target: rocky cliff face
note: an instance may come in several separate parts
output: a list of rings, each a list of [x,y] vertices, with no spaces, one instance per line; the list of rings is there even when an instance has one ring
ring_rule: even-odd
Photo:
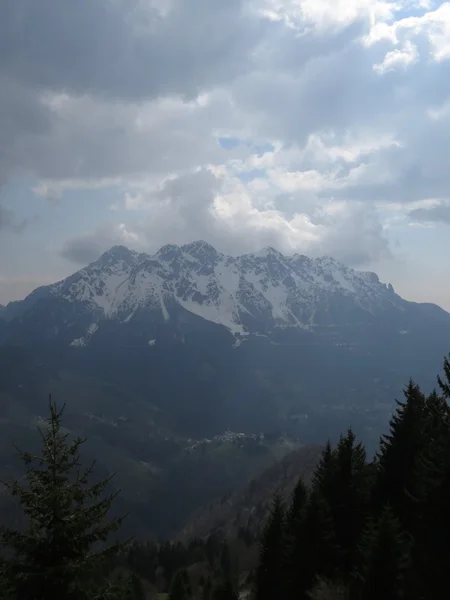
[[[252,334],[269,334],[277,329],[293,329],[311,331],[318,327],[342,326],[394,314],[401,316],[411,305],[396,294],[391,286],[381,283],[376,274],[355,271],[328,257],[313,259],[301,255],[285,256],[272,248],[236,257],[224,255],[205,242],[198,241],[183,246],[167,245],[152,256],[131,251],[124,247],[114,247],[93,263],[62,281],[35,291],[22,302],[10,304],[4,312],[6,318],[22,317],[31,312],[40,313],[45,305],[54,317],[47,322],[45,336],[57,336],[69,328],[80,330],[75,321],[83,324],[83,332],[68,342],[75,345],[88,344],[104,320],[114,321],[117,325],[131,322],[145,313],[150,320],[167,323],[177,315],[187,313],[223,327],[240,339]]]

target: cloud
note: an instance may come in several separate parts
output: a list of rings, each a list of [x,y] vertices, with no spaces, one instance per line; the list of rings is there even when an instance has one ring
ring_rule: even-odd
[[[1,230],[8,227],[12,224],[13,220],[13,216],[12,212],[6,209],[0,205],[0,230]]]
[[[421,208],[415,209],[409,212],[409,217],[413,220],[411,221],[426,223],[441,222],[450,225],[450,203],[443,203],[429,208]]]
[[[0,115],[3,126],[0,135],[0,181],[17,174],[34,175],[59,197],[65,181],[81,180],[95,187],[97,180],[187,167],[192,160],[201,165],[207,153],[214,159],[217,144],[210,131],[219,114],[230,113],[231,105],[227,108],[227,93],[220,94],[220,87],[250,70],[252,52],[264,31],[260,21],[250,17],[243,0],[230,0],[225,3],[218,0],[176,0],[163,4],[170,9],[161,9],[161,3],[149,0],[99,0],[95,2],[62,0],[55,5],[51,0],[6,0],[0,3]],[[210,100],[208,92],[214,95],[214,118],[208,118]]]
[[[9,231],[15,233],[21,233],[29,224],[32,220],[36,219],[36,217],[28,219],[24,218],[22,219],[18,219],[14,212],[6,208],[0,204],[0,231]]]
[[[417,47],[409,41],[406,41],[401,49],[397,48],[387,53],[381,63],[373,65],[374,71],[381,75],[391,71],[395,71],[397,69],[406,69],[418,60],[418,54]]]
[[[126,230],[125,225],[115,226],[107,224],[89,234],[73,238],[67,242],[62,251],[63,256],[74,262],[84,265],[98,257],[103,251],[116,244],[125,244],[140,251],[153,252],[166,243],[184,244],[197,239],[210,239],[220,251],[233,255],[257,250],[267,246],[274,246],[287,253],[301,252],[313,255],[331,255],[353,266],[365,264],[371,260],[383,258],[389,254],[388,243],[376,211],[362,203],[330,203],[319,206],[313,202],[299,199],[294,203],[295,209],[289,208],[289,200],[283,211],[272,199],[270,187],[261,191],[258,202],[254,201],[252,191],[253,182],[244,183],[237,178],[214,172],[210,169],[202,169],[167,181],[159,190],[139,195],[138,210],[146,215]]]
[[[106,223],[99,227],[93,232],[67,240],[60,252],[61,256],[73,263],[84,266],[98,259],[102,253],[115,245],[124,245],[134,247],[139,246],[139,236],[131,231],[123,224]]]
[[[50,284],[54,282],[54,279],[47,274],[40,274],[42,275],[36,274],[26,274],[18,276],[10,276],[6,277],[0,274],[0,304],[6,305],[10,301],[23,298],[32,291],[38,287]]]
[[[243,0],[188,0],[174,0],[165,4],[169,9],[162,10],[163,3],[149,0],[76,0],[59,0],[56,4],[51,0],[4,0],[0,5],[0,66],[2,71],[16,80],[36,87],[51,89],[76,95],[88,93],[129,100],[177,94],[194,98],[200,89],[219,84],[246,70],[249,65],[251,51],[261,32],[257,21],[248,17]]]
[[[331,254],[356,266],[387,257],[392,253],[391,220],[407,228],[408,218],[434,220],[444,209],[416,207],[427,198],[445,199],[450,183],[446,154],[450,143],[450,50],[450,3],[433,4],[422,0],[158,0],[59,0],[5,0],[0,3],[0,120],[5,124],[0,131],[0,185],[13,177],[33,177],[37,194],[54,202],[76,202],[79,197],[114,187],[124,200],[113,204],[114,211],[92,223],[87,214],[87,232],[74,232],[62,247],[61,255],[75,264],[85,264],[116,242],[150,250],[170,241],[179,243],[205,237],[226,252],[235,253],[272,245],[284,250]],[[234,140],[231,144],[218,143],[222,137]],[[2,211],[0,223],[12,218]]]

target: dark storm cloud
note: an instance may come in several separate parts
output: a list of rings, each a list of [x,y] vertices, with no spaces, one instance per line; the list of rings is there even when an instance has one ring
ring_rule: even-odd
[[[450,205],[440,205],[429,208],[421,208],[413,210],[409,212],[409,217],[413,220],[417,222],[441,222],[450,225]]]
[[[13,221],[13,213],[0,205],[0,231],[6,228],[11,226]]]
[[[81,236],[81,237],[68,240],[64,245],[61,251],[61,256],[74,263],[82,265],[86,265],[98,258],[105,249],[99,242],[98,240],[90,236]]]
[[[0,70],[18,80],[42,89],[62,90],[77,94],[91,93],[125,99],[139,99],[172,93],[192,96],[205,86],[227,81],[248,67],[249,52],[260,32],[259,22],[245,17],[242,0],[176,0],[161,4],[169,7],[167,14],[162,16],[150,1],[126,0],[3,0],[0,4]]]

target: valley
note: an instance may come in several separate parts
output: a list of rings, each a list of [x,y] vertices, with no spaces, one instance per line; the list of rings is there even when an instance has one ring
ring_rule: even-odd
[[[22,302],[11,303],[0,312],[0,396],[2,403],[1,463],[14,470],[11,443],[26,441],[45,410],[48,394],[66,406],[67,430],[88,438],[86,452],[96,458],[103,474],[116,473],[122,503],[133,516],[129,524],[131,532],[171,536],[187,527],[200,508],[238,492],[249,481],[296,449],[335,440],[351,425],[372,453],[405,383],[412,374],[427,391],[435,386],[436,365],[447,351],[450,334],[450,315],[436,306],[406,302],[373,274],[355,272],[331,259],[309,259],[300,256],[286,257],[272,249],[236,258],[224,256],[202,241],[184,246],[165,246],[152,258],[116,246],[98,260],[60,283],[36,290]]]

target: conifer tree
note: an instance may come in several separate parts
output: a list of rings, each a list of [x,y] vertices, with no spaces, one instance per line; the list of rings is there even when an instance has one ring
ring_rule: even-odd
[[[300,562],[303,558],[304,547],[303,532],[306,502],[308,501],[308,491],[302,479],[299,479],[292,496],[291,504],[286,514],[283,553],[283,594],[286,599],[297,598],[298,586],[297,581]]]
[[[283,556],[283,546],[284,542],[283,535],[285,514],[283,502],[280,496],[275,496],[272,505],[270,515],[264,529],[260,545],[260,552],[259,563],[256,570],[254,596],[255,600],[271,600],[280,596],[283,578],[282,564]]]
[[[314,472],[313,479],[313,489],[319,493],[325,498],[331,498],[334,492],[335,479],[336,454],[333,450],[330,441],[328,440],[319,462]]]
[[[362,443],[357,443],[355,433],[350,429],[345,436],[342,435],[336,449],[332,449],[328,442],[313,478],[313,488],[326,502],[330,510],[336,535],[336,541],[340,548],[341,568],[344,578],[348,576],[358,541],[369,513],[370,499],[371,471],[366,462],[366,452]]]
[[[212,586],[211,578],[209,576],[206,581],[204,583],[202,587],[202,600],[211,600]]]
[[[42,441],[42,452],[38,457],[19,450],[20,457],[25,465],[24,485],[20,480],[5,484],[10,493],[19,501],[27,521],[27,527],[22,531],[6,528],[0,529],[0,542],[6,552],[1,568],[5,595],[7,589],[10,597],[22,600],[46,600],[50,598],[61,600],[79,600],[113,596],[114,588],[108,584],[103,589],[97,578],[103,565],[121,549],[122,545],[118,543],[105,545],[110,534],[117,531],[123,519],[108,517],[115,494],[105,495],[110,479],[90,484],[94,465],[86,469],[80,464],[79,449],[85,440],[80,438],[70,441],[67,434],[62,433],[61,426],[62,413],[50,399],[50,413],[45,431],[39,430]]]
[[[134,573],[130,576],[128,590],[129,588],[129,595],[131,598],[131,600],[145,600],[146,597],[143,585],[141,579],[137,574]]]
[[[175,574],[171,586],[169,596],[169,600],[190,600],[192,597],[192,591],[189,576],[185,568],[180,568]]]
[[[350,429],[346,436],[342,436],[336,450],[336,480],[333,497],[329,499],[330,507],[334,522],[337,542],[341,550],[342,565],[341,567],[344,579],[346,579],[353,563],[355,551],[370,511],[370,472],[366,460],[366,452],[362,443],[357,443],[355,433]]]
[[[411,500],[411,495],[415,495],[415,488],[417,481],[417,468],[428,442],[426,432],[426,400],[424,395],[416,384],[410,381],[404,392],[406,402],[397,402],[397,409],[390,422],[390,430],[388,435],[381,436],[380,449],[375,459],[376,469],[375,481],[372,498],[374,511],[379,515],[385,505],[390,505],[406,529],[410,531],[416,519],[416,506]]]
[[[406,598],[405,592],[407,588],[406,576],[410,567],[410,541],[402,531],[400,523],[390,507],[386,507],[379,518],[368,525],[362,537],[358,552],[356,568],[354,572],[351,590],[351,600],[398,600]]]
[[[446,399],[450,400],[450,353],[444,360],[444,380],[438,375],[438,381],[439,387],[443,395]]]
[[[286,514],[286,524],[285,528],[287,533],[289,534],[289,530],[294,526],[296,522],[301,516],[307,500],[308,494],[307,488],[305,484],[300,477],[294,489],[292,496],[291,503],[288,510]]]
[[[238,595],[234,588],[231,578],[226,578],[217,584],[214,588],[212,594],[212,600],[238,600]]]
[[[413,556],[415,586],[421,589],[423,596],[433,598],[439,595],[439,590],[447,585],[448,573],[450,566],[450,546],[448,542],[448,532],[450,530],[450,412],[446,399],[433,392],[427,400],[427,423],[426,430],[428,445],[420,460],[416,474],[417,481],[415,494],[417,521],[413,532],[416,540]]]
[[[212,595],[212,600],[233,600],[237,599],[237,595],[235,591],[235,587],[233,579],[233,572],[230,551],[226,542],[223,542],[220,557],[221,574],[222,576],[221,580],[215,585]]]
[[[339,564],[339,549],[337,545],[332,517],[328,504],[317,491],[313,491],[310,496],[303,510],[301,519],[296,529],[296,537],[288,547],[288,552],[285,558],[285,596],[287,600],[301,600],[307,597],[307,593],[312,590],[318,576],[333,577]]]
[[[426,398],[425,411],[425,429],[426,443],[427,447],[431,449],[432,444],[436,440],[447,437],[450,427],[450,407],[447,400],[444,395],[438,394],[435,390]]]
[[[349,600],[349,591],[341,582],[328,581],[323,579],[319,579],[313,589],[308,594],[308,600]]]

